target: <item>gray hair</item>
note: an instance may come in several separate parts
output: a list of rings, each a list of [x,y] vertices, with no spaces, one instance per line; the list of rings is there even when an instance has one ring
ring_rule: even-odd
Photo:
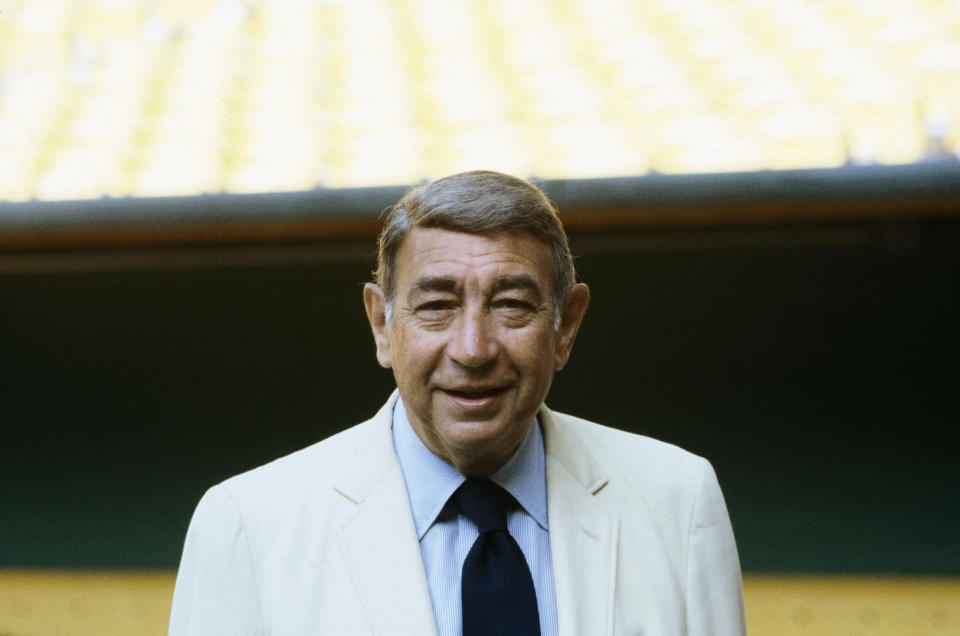
[[[575,282],[575,270],[567,238],[555,206],[540,189],[525,180],[505,174],[491,171],[470,171],[442,178],[411,190],[387,213],[384,226],[378,238],[378,266],[374,276],[386,299],[386,316],[389,324],[396,283],[396,257],[402,242],[413,227],[436,228],[473,234],[490,235],[506,232],[528,232],[551,247],[553,266],[553,298],[555,327],[559,326],[563,301]]]

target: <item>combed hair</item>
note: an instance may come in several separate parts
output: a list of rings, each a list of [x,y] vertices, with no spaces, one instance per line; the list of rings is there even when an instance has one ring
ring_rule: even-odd
[[[527,181],[502,173],[490,171],[471,171],[448,176],[411,190],[387,213],[384,226],[378,238],[378,269],[373,273],[387,300],[387,317],[389,322],[396,282],[396,257],[402,242],[413,227],[436,228],[472,234],[491,235],[507,232],[528,232],[551,247],[553,264],[553,296],[555,325],[559,325],[561,308],[564,298],[575,282],[575,270],[567,238],[555,206],[540,189]]]

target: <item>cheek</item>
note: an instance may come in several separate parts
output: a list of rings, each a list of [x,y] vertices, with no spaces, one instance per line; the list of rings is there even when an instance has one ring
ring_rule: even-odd
[[[404,334],[397,337],[391,345],[394,359],[394,367],[409,380],[415,378],[419,381],[428,376],[436,365],[437,356],[441,348],[437,346],[436,339],[426,335],[414,334],[413,337],[408,337]]]
[[[550,373],[554,365],[554,354],[553,339],[550,332],[539,331],[534,334],[528,334],[512,343],[510,348],[514,352],[517,363],[524,367],[529,373],[538,375]]]

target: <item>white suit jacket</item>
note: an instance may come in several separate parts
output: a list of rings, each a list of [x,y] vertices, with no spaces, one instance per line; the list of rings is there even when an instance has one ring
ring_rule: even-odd
[[[213,487],[202,498],[191,521],[175,589],[170,626],[171,636],[202,635],[436,634],[434,616],[404,479],[392,445],[391,422],[396,393],[372,419],[309,447]],[[706,460],[667,444],[543,409],[539,413],[545,444],[548,517],[560,635],[571,636],[619,634],[674,635],[737,635],[745,633],[739,562],[727,510],[712,467]]]

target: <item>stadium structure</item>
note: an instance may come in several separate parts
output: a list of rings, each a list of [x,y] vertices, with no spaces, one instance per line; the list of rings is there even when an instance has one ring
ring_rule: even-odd
[[[712,459],[727,498],[744,571],[748,626],[751,634],[960,634],[960,492],[956,485],[957,362],[960,348],[960,4],[954,0],[468,0],[6,0],[0,4],[0,473],[6,492],[0,514],[0,634],[164,634],[177,561],[191,510],[204,488],[366,418],[393,385],[376,363],[360,303],[360,283],[369,279],[381,213],[414,184],[465,169],[495,169],[532,179],[558,204],[593,302],[569,368],[559,375],[547,401],[555,408],[679,444]]]

